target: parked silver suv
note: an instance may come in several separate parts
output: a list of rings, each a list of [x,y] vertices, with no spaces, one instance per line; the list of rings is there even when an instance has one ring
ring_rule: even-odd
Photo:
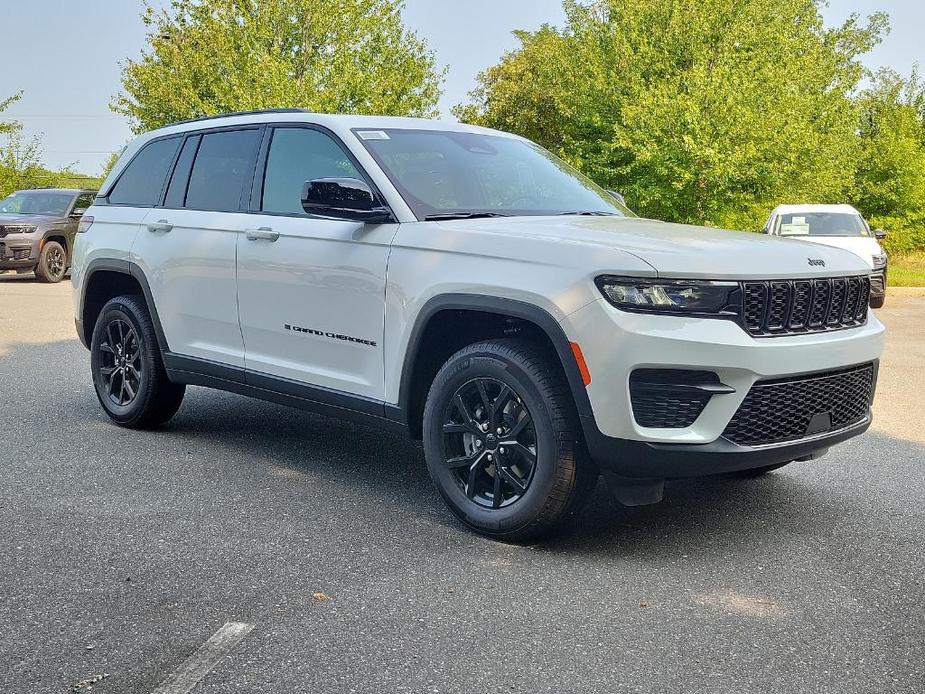
[[[82,214],[94,203],[96,191],[72,189],[36,189],[16,191],[0,201],[0,271],[13,270],[20,272],[34,271],[38,279],[52,283],[59,282],[64,278],[71,261],[74,240]]]

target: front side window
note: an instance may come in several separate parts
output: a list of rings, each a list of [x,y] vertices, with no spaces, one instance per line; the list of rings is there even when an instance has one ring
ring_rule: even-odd
[[[190,176],[186,197],[185,206],[191,209],[221,211],[238,211],[241,207],[241,199],[245,183],[250,181],[261,130],[256,129],[215,132],[203,135]]]
[[[77,196],[73,209],[75,211],[87,209],[95,203],[95,193],[84,193]]]
[[[158,203],[164,184],[180,143],[181,137],[174,137],[155,141],[148,144],[135,156],[119,177],[108,197],[109,203],[125,205],[152,206]]]
[[[65,193],[57,193],[38,191],[21,191],[12,194],[0,201],[0,213],[5,213],[29,215],[45,215],[60,216],[65,214],[72,199],[72,195]]]
[[[782,236],[830,236],[853,237],[870,237],[872,234],[860,215],[849,213],[803,213],[783,214],[779,216],[777,223],[778,234]]]
[[[262,211],[271,213],[305,215],[300,199],[305,182],[320,178],[343,177],[360,179],[361,175],[343,149],[328,135],[318,130],[303,128],[276,128],[274,132],[267,159],[263,190]]]
[[[479,133],[429,130],[385,129],[355,129],[354,133],[379,164],[419,219],[474,215],[511,216],[573,214],[591,214],[632,216],[631,212],[611,195],[561,160],[535,144],[517,138]]]

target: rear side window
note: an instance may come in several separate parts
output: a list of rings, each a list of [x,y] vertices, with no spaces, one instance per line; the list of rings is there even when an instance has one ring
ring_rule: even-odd
[[[241,207],[241,199],[245,184],[250,182],[261,133],[257,128],[248,130],[224,131],[203,135],[190,176],[185,203],[186,208],[219,211],[238,211]]]
[[[276,128],[274,132],[268,155],[264,181],[262,210],[266,212],[299,215],[305,215],[301,202],[302,189],[305,182],[319,178],[336,177],[363,178],[339,144],[326,134],[316,130],[304,128]]]
[[[175,137],[155,141],[148,144],[136,155],[119,177],[108,197],[109,202],[113,204],[148,206],[152,206],[158,203],[168,173],[180,144],[181,137]]]

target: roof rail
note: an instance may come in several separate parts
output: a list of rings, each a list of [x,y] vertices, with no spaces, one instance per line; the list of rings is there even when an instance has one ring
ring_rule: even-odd
[[[167,124],[161,127],[169,127],[179,125],[199,122],[228,117],[250,115],[284,113],[309,113],[309,109],[299,108],[268,108],[266,109],[259,109],[225,113],[174,122]]]

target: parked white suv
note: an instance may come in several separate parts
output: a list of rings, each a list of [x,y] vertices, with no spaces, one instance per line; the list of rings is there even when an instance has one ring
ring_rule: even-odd
[[[208,386],[396,429],[422,439],[429,472],[450,509],[470,527],[494,537],[520,541],[546,532],[577,508],[603,472],[620,502],[637,505],[661,500],[665,479],[729,472],[758,474],[795,460],[807,460],[868,429],[883,335],[882,325],[868,311],[869,267],[851,252],[770,237],[637,219],[611,195],[541,148],[519,137],[470,126],[409,119],[315,115],[291,110],[233,115],[178,124],[143,135],[129,145],[82,223],[73,264],[77,332],[91,351],[92,378],[104,411],[123,427],[156,427],[176,414],[188,384]]]
[[[764,227],[764,233],[798,239],[819,244],[841,248],[851,251],[867,262],[871,272],[870,306],[881,309],[885,300],[888,255],[878,242],[886,237],[886,233],[880,229],[872,230],[857,208],[846,204],[788,204],[778,206],[770,215]]]

